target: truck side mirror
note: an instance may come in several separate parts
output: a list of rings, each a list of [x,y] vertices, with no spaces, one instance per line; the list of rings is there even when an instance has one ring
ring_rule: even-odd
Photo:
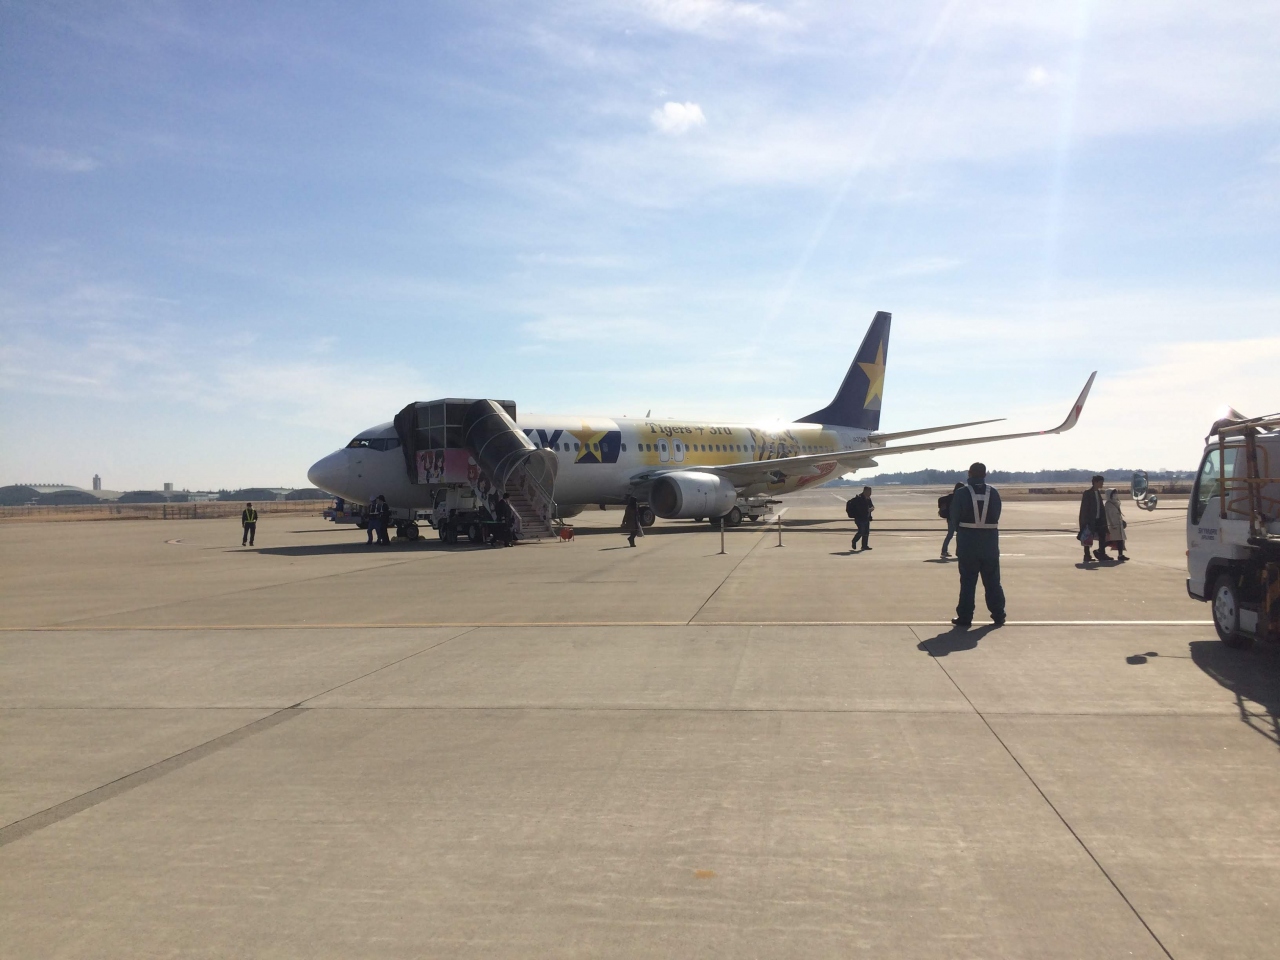
[[[1136,502],[1145,499],[1149,485],[1147,474],[1143,471],[1137,471],[1132,475],[1131,484],[1131,491],[1132,497]]]

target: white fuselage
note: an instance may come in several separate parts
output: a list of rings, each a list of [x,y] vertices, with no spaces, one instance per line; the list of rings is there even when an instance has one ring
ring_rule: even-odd
[[[554,451],[559,461],[554,498],[563,508],[581,504],[622,503],[633,491],[633,478],[648,471],[660,472],[665,468],[715,467],[739,463],[862,449],[868,447],[867,431],[808,423],[743,424],[702,421],[553,416],[521,417],[517,424],[536,446]],[[392,507],[426,508],[432,505],[432,487],[411,483],[393,424],[386,423],[362,432],[350,444],[317,462],[307,473],[311,482],[328,493],[363,503],[382,493]],[[741,491],[743,496],[783,494],[834,478],[840,472],[834,460],[819,467]]]

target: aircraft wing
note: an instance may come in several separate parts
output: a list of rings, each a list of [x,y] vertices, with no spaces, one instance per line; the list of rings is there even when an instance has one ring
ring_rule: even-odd
[[[1082,391],[1063,422],[1052,429],[950,440],[941,440],[889,446],[872,446],[829,454],[810,455],[716,466],[691,466],[648,471],[633,478],[633,482],[640,483],[652,480],[663,474],[690,470],[721,475],[740,487],[760,483],[779,482],[791,477],[818,477],[835,475],[838,469],[855,469],[868,461],[889,455],[1062,433],[1073,428],[1078,421],[1096,375],[1096,371],[1091,374]],[[909,432],[905,435],[932,432],[925,430]]]
[[[868,439],[876,444],[882,444],[900,439],[934,433],[947,431],[1002,421],[1004,418],[991,419],[905,431],[886,433],[877,432],[869,435]]]

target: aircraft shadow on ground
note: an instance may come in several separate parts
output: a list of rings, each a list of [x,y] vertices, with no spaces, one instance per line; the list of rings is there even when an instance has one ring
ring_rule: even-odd
[[[1233,694],[1243,723],[1280,747],[1280,658],[1274,650],[1266,648],[1239,650],[1229,648],[1216,640],[1190,642],[1191,659],[1207,674]],[[1129,662],[1141,662],[1135,656]]]
[[[233,551],[243,550],[270,556],[285,557],[301,557],[343,555],[391,556],[401,556],[426,550],[443,550],[451,548],[439,542],[395,543],[385,546],[373,546],[360,542],[302,545],[297,546],[228,548]]]
[[[944,657],[954,653],[975,649],[981,639],[994,630],[998,629],[995,624],[986,624],[981,626],[965,629],[953,627],[919,643],[916,648],[935,658]]]

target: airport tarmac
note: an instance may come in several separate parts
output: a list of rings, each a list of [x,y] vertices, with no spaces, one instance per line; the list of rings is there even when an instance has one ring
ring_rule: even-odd
[[[1131,563],[1081,568],[1073,502],[1007,503],[1001,542],[1010,624],[992,630],[980,609],[974,630],[952,632],[957,570],[937,557],[943,530],[930,495],[879,490],[871,551],[851,556],[843,490],[821,489],[790,499],[782,526],[746,526],[720,534],[662,521],[634,550],[616,530],[620,513],[589,511],[574,520],[578,539],[490,549],[423,541],[368,548],[360,531],[301,516],[264,517],[251,550],[233,520],[0,523],[0,957],[1079,957],[1272,958],[1280,941],[1280,656],[1270,650],[1228,651],[1217,642],[1205,606],[1185,596],[1183,511],[1128,509]]]

